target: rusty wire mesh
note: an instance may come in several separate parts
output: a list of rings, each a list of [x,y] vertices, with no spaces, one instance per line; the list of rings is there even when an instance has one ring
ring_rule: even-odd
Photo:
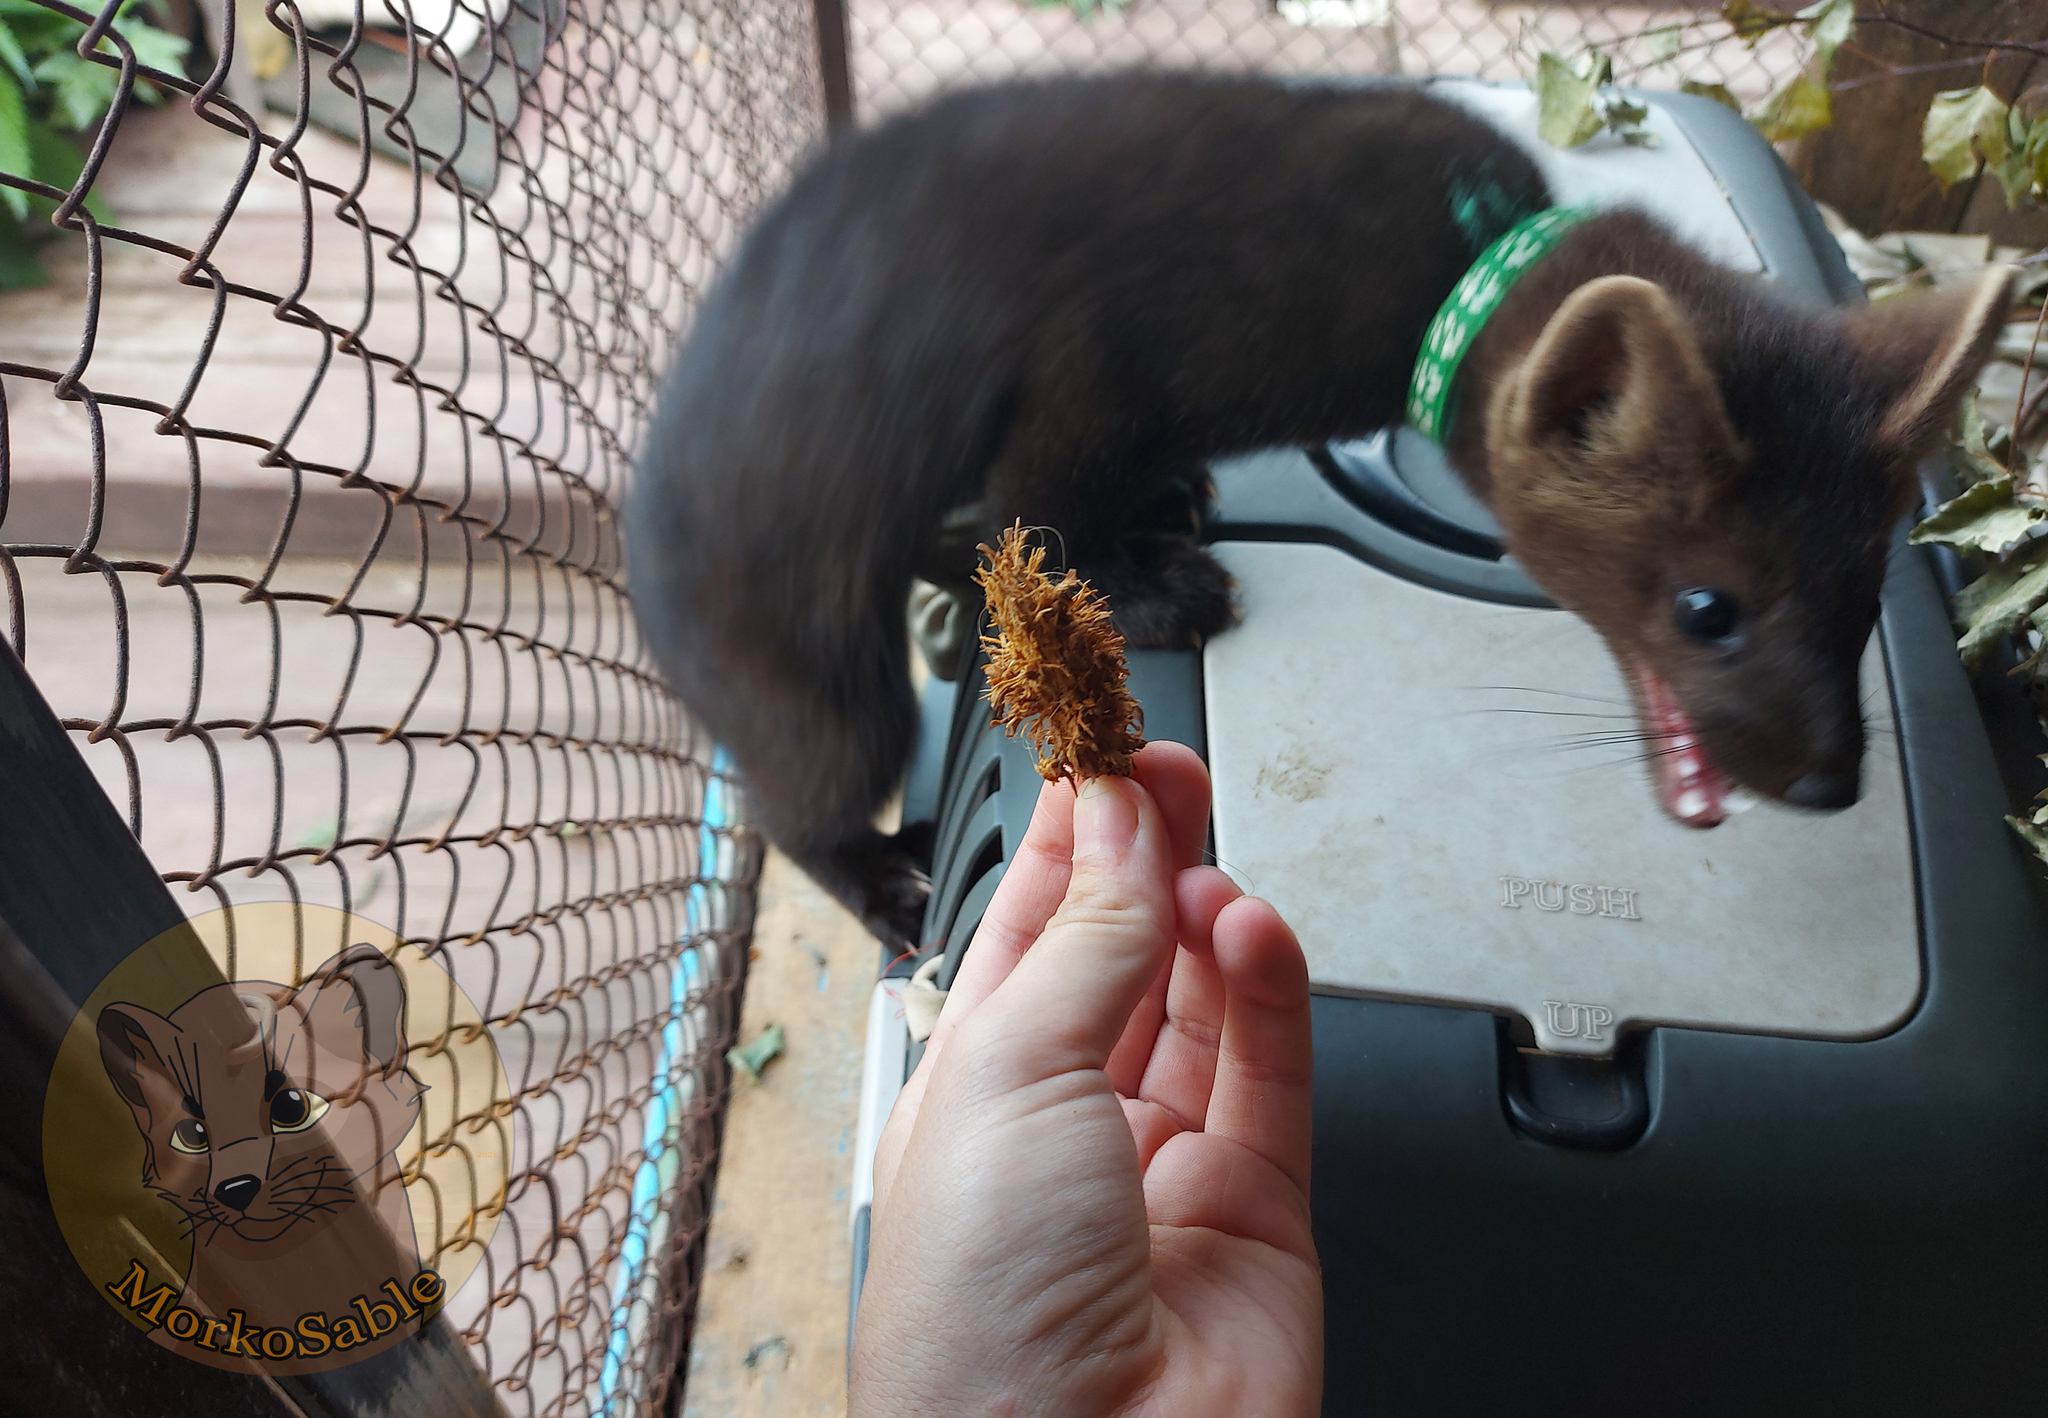
[[[418,0],[240,0],[158,12],[191,23],[190,75],[141,68],[104,11],[39,1],[87,28],[77,52],[119,76],[110,112],[84,136],[85,172],[68,190],[0,170],[0,184],[49,199],[70,236],[43,249],[46,287],[0,295],[0,627],[189,913],[269,899],[332,905],[374,917],[448,969],[482,1013],[504,1062],[508,1092],[482,1109],[512,1134],[507,1186],[445,1216],[440,1244],[456,1245],[481,1213],[496,1219],[484,1265],[448,1311],[511,1413],[657,1413],[674,1404],[759,864],[722,767],[648,668],[625,595],[617,505],[678,333],[717,258],[821,127],[813,16],[802,0]]]
[[[1570,55],[1591,44],[1613,54],[1618,80],[1674,88],[1682,80],[1723,85],[1744,102],[1754,101],[1799,70],[1807,49],[1796,35],[1782,31],[1762,36],[1754,47],[1732,36],[1714,6],[1499,3],[1495,0],[1126,0],[847,0],[855,111],[862,122],[909,106],[937,91],[960,83],[1137,65],[1259,71],[1281,74],[1356,73],[1454,74],[1503,79],[1525,76],[1546,48]]]

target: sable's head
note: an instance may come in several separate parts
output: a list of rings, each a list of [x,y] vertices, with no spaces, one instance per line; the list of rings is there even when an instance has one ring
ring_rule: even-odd
[[[423,1087],[405,1067],[404,988],[397,967],[372,946],[357,944],[327,962],[297,990],[263,980],[221,984],[196,993],[167,1018],[132,1004],[109,1004],[97,1020],[102,1059],[112,1082],[129,1106],[146,1144],[145,1184],[185,1212],[201,1245],[225,1228],[246,1240],[269,1241],[368,1199],[376,1165],[396,1148],[416,1120]]]
[[[1699,322],[1660,286],[1629,276],[1604,277],[1579,288],[1559,306],[1520,365],[1495,387],[1484,425],[1495,512],[1511,550],[1542,588],[1600,632],[1627,675],[1662,803],[1676,820],[1703,828],[1722,822],[1731,784],[1797,806],[1834,811],[1857,801],[1865,736],[1857,669],[1877,616],[1889,543],[1915,492],[1914,463],[1939,437],[1988,354],[2010,302],[2011,271],[1998,268],[1969,290],[1908,298],[1840,316],[1798,313],[1737,293]]]

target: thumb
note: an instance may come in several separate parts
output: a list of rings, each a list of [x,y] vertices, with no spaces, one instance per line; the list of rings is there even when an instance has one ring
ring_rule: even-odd
[[[982,1008],[996,1014],[989,1022],[1020,1027],[1061,1059],[1047,1061],[1053,1068],[1102,1068],[1175,944],[1172,844],[1163,815],[1146,790],[1131,778],[1095,778],[1081,782],[1073,806],[1073,867],[1064,900],[1041,935]]]

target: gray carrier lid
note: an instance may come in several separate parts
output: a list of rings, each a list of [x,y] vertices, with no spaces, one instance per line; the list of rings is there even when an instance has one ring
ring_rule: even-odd
[[[1238,582],[1243,624],[1210,642],[1204,663],[1217,859],[1244,887],[1270,900],[1299,934],[1318,990],[1473,1005],[1526,1018],[1543,1050],[1607,1054],[1626,1027],[1659,1023],[1830,1038],[1868,1038],[1893,1028],[1911,1012],[1922,986],[1912,860],[1882,657],[1873,644],[1863,663],[1873,728],[1861,803],[1824,817],[1760,803],[1708,832],[1679,826],[1661,811],[1633,744],[1604,742],[1608,729],[1634,729],[1627,690],[1603,642],[1576,616],[1446,594],[1373,567],[1338,549],[1314,544],[1228,542],[1212,548]]]

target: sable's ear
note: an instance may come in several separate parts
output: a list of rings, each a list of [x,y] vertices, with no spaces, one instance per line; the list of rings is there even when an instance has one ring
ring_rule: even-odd
[[[1561,443],[1603,445],[1618,453],[1658,445],[1695,449],[1707,457],[1735,451],[1736,441],[1717,387],[1686,316],[1659,286],[1636,277],[1610,276],[1591,281],[1571,293],[1552,316],[1517,372],[1506,411],[1506,435],[1530,446]]]
[[[169,1020],[140,1006],[116,1003],[104,1007],[97,1020],[97,1030],[103,1064],[115,1087],[136,1114],[138,1123],[146,1127],[150,1109],[142,1084],[144,1075],[172,1077],[166,1058],[175,1050],[174,1042],[183,1032]]]
[[[1874,439],[1880,452],[1907,458],[1921,451],[1946,427],[1962,397],[1989,356],[2011,306],[2015,268],[1996,265],[1969,287],[1888,301],[1850,317],[1846,330],[1859,365],[1893,394],[1893,403],[1881,422]]]
[[[365,1061],[388,1077],[404,1067],[406,1052],[404,1035],[405,989],[398,967],[371,944],[352,945],[321,966],[297,992],[295,1003],[302,1017],[316,1030],[330,1020],[355,1033],[356,1041],[316,1040],[330,1049],[345,1053],[358,1046]]]

